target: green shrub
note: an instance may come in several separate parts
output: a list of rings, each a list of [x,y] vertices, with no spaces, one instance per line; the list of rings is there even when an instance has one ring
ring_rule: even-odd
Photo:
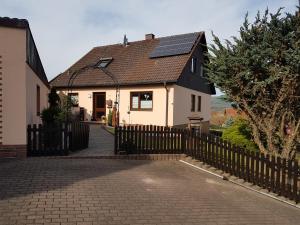
[[[225,129],[223,130],[222,139],[227,140],[231,143],[249,150],[252,151],[258,151],[258,147],[257,146],[252,139],[251,129],[248,123],[245,119],[237,118],[232,124]]]
[[[42,110],[41,114],[41,118],[44,125],[55,124],[58,122],[59,114],[60,116],[61,111],[59,107],[48,107],[50,108],[46,108]]]
[[[113,111],[109,110],[107,122],[109,126],[112,126],[112,112]]]

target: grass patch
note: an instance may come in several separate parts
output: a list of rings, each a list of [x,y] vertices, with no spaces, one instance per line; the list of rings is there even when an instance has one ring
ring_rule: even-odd
[[[115,133],[115,128],[114,127],[106,126],[103,128],[110,133],[114,135]]]

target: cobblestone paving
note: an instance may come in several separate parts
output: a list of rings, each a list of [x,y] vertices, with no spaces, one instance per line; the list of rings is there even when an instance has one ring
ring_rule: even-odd
[[[133,225],[154,224],[175,225],[182,224],[186,225],[193,224],[215,225],[222,224],[234,225],[239,224],[275,224],[286,225],[291,224],[295,225],[300,223],[300,210],[282,203],[250,191],[175,161],[153,161],[82,159],[33,158],[25,160],[0,161],[0,225],[27,224],[49,224],[54,225],[79,224],[113,224],[118,225],[127,224]]]
[[[90,125],[90,126],[89,148],[73,153],[72,156],[105,156],[114,155],[114,136],[102,128],[101,125],[95,124],[97,125],[91,124]]]

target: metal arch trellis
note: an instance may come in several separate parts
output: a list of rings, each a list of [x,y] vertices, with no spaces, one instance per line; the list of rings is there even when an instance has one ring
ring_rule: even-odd
[[[119,95],[120,90],[120,86],[118,81],[115,77],[114,74],[107,70],[107,69],[99,67],[97,62],[94,64],[90,64],[83,67],[73,72],[70,77],[68,81],[67,90],[67,95],[69,95],[69,93],[72,93],[72,88],[75,80],[77,76],[87,70],[92,69],[99,69],[105,73],[105,74],[111,78],[114,83],[116,90],[116,99],[115,104],[117,107],[117,117],[118,119],[116,125],[119,125],[119,106],[120,100],[119,102],[120,93]],[[69,116],[67,113],[67,122],[69,122]],[[67,106],[69,110],[70,105],[68,101]],[[69,73],[71,72],[69,71],[68,71]]]

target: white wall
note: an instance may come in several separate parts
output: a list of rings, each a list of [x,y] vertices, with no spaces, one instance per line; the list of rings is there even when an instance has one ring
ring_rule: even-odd
[[[189,122],[188,117],[193,116],[199,116],[203,118],[204,120],[202,121],[208,121],[210,120],[211,108],[211,95],[200,92],[176,85],[174,87],[174,125],[179,125],[186,124]],[[191,112],[191,96],[193,93],[196,97],[195,112]],[[201,96],[201,103],[202,101],[201,108],[201,112],[197,112],[198,100],[198,96]]]
[[[120,123],[133,124],[158,125],[165,126],[166,104],[166,91],[163,85],[159,86],[132,87],[121,87],[120,92]],[[90,120],[92,115],[93,107],[93,92],[106,92],[106,100],[110,100],[115,101],[116,92],[114,88],[108,88],[86,89],[75,89],[75,88],[71,91],[74,93],[78,93],[79,102],[79,106],[85,108],[88,115],[88,120]],[[130,92],[136,92],[139,91],[153,91],[153,111],[130,111],[130,96]],[[168,124],[172,126],[173,124],[173,100],[174,90],[172,86],[169,86],[169,95]],[[106,112],[107,116],[109,111],[107,107]],[[131,114],[127,114],[129,110]]]

